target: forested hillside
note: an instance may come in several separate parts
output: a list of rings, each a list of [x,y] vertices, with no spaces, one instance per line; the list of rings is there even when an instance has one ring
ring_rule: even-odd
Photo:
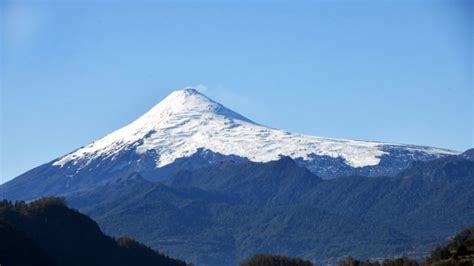
[[[395,177],[343,177],[324,181],[286,156],[266,164],[240,161],[223,162],[205,169],[179,172],[164,183],[148,181],[138,174],[122,177],[94,189],[68,195],[69,202],[95,219],[107,233],[114,235],[129,235],[150,246],[163,248],[168,254],[204,265],[233,265],[252,253],[269,253],[313,259],[322,262],[336,262],[339,257],[350,255],[359,258],[384,257],[404,254],[418,258],[424,257],[431,249],[462,228],[469,226],[474,218],[474,162],[463,155],[446,157],[430,162],[417,162]]]
[[[186,266],[185,262],[167,257],[129,238],[114,239],[103,234],[96,223],[88,217],[67,207],[64,200],[60,198],[49,197],[40,199],[30,203],[20,202],[13,203],[6,200],[0,201],[0,265],[11,266],[53,265],[63,266],[98,265],[102,266],[135,265]]]
[[[422,260],[417,260],[406,257],[380,259],[362,261],[351,257],[341,260],[336,264],[339,266],[421,266],[470,266],[474,265],[474,226],[464,230],[451,239],[447,245],[440,246],[433,250],[427,258]],[[284,256],[265,254],[260,254],[251,257],[241,262],[239,266],[311,266],[315,265],[312,262],[298,258],[292,258]]]

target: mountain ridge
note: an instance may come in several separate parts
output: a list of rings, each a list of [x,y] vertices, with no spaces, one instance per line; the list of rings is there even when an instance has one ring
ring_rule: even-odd
[[[105,266],[110,265],[128,265],[135,264],[140,265],[187,266],[186,262],[171,258],[129,238],[121,238],[115,239],[103,234],[96,222],[78,211],[68,208],[63,198],[47,197],[28,203],[20,201],[14,203],[6,200],[0,201],[0,236],[2,240],[0,244],[0,264],[5,265],[72,265],[76,266],[85,265]]]
[[[233,265],[239,260],[255,253],[274,253],[311,259],[321,263],[350,255],[366,258],[408,255],[419,258],[425,256],[429,250],[460,229],[471,224],[474,219],[474,208],[470,203],[474,201],[474,163],[461,155],[441,158],[434,161],[412,164],[409,169],[393,177],[375,177],[353,176],[326,180],[319,178],[288,157],[265,163],[224,161],[198,170],[178,172],[168,180],[151,184],[144,178],[137,176],[110,181],[110,187],[102,186],[81,194],[72,194],[67,197],[71,204],[95,218],[105,231],[112,235],[130,235],[153,247],[160,247],[169,254],[203,265]]]
[[[121,176],[125,176],[135,172],[140,173],[145,179],[157,181],[167,179],[182,170],[195,170],[224,161],[240,161],[269,162],[278,159],[282,156],[289,156],[299,165],[306,168],[316,175],[324,179],[358,175],[371,176],[394,176],[415,160],[427,161],[450,155],[458,155],[455,151],[429,147],[388,143],[325,138],[292,133],[260,125],[212,100],[194,89],[187,88],[174,92],[133,122],[88,145],[82,147],[64,156],[32,169],[0,186],[0,195],[6,198],[29,200],[48,195],[56,195],[87,189]]]

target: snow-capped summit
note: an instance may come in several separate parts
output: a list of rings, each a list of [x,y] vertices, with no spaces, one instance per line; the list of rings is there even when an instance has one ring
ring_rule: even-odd
[[[299,166],[306,168],[318,176],[326,179],[352,175],[377,176],[394,176],[415,160],[430,160],[458,152],[428,147],[376,142],[334,139],[292,133],[264,126],[254,122],[225,107],[192,88],[186,88],[172,93],[143,115],[131,123],[94,142],[57,159],[34,168],[4,184],[0,185],[0,195],[7,198],[28,200],[47,195],[56,195],[87,190],[101,184],[135,174],[152,181],[182,176],[183,171],[191,171],[202,168],[220,167],[221,163],[246,164],[248,160],[256,162],[264,162],[280,159],[281,155],[292,158]]]
[[[193,88],[188,87],[173,92],[142,116],[128,125],[106,136],[55,161],[54,166],[62,167],[69,163],[82,168],[86,166],[96,159],[104,160],[113,159],[123,151],[131,151],[138,155],[154,153],[157,168],[170,164],[179,158],[192,156],[199,150],[205,150],[224,155],[236,155],[257,162],[265,162],[278,159],[281,154],[300,161],[304,165],[316,158],[335,159],[352,168],[358,168],[378,165],[384,156],[389,156],[396,148],[398,153],[408,154],[413,158],[425,156],[439,157],[445,154],[455,154],[453,151],[429,147],[411,146],[397,144],[325,138],[291,133],[257,124],[207,97]]]

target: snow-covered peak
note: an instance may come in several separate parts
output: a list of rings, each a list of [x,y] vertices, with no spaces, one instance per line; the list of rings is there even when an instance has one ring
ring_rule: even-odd
[[[138,120],[149,125],[150,125],[174,116],[179,116],[188,115],[190,119],[197,116],[203,119],[209,119],[215,116],[222,116],[228,119],[235,119],[250,122],[250,120],[226,108],[222,105],[212,100],[195,89],[191,87],[187,87],[183,89],[174,91],[163,100],[156,105]]]
[[[218,105],[218,104],[192,88],[188,87],[187,88],[180,90],[173,91],[173,92],[147,112],[143,117],[152,117],[156,119],[160,119],[164,116],[169,116],[183,112],[186,112],[192,110],[203,112],[212,112]]]
[[[237,155],[258,162],[265,162],[278,159],[280,155],[310,160],[312,155],[326,156],[343,159],[345,163],[353,167],[359,167],[377,165],[380,161],[380,157],[385,154],[384,146],[393,145],[433,154],[450,154],[452,151],[426,147],[407,146],[396,144],[350,140],[332,139],[291,133],[259,125],[216,102],[194,89],[189,87],[173,92],[138,119],[126,126],[106,136],[55,161],[52,165],[63,166],[70,162],[79,166],[85,166],[95,159],[113,159],[123,151],[135,151],[138,155],[150,152],[156,154],[156,166],[161,167],[175,161],[176,159],[193,155],[200,149],[208,150],[225,155]]]

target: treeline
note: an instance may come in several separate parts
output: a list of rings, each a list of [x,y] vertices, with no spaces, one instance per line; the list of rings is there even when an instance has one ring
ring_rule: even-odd
[[[339,261],[338,266],[419,266],[420,264],[415,260],[410,259],[406,257],[404,257],[393,259],[385,259],[381,262],[377,261],[360,261],[355,259],[351,257],[348,257],[347,259]]]
[[[313,264],[309,261],[298,258],[292,258],[284,256],[271,255],[267,254],[258,254],[240,263],[240,266],[313,266]]]
[[[440,246],[433,250],[427,258],[423,261],[419,262],[415,260],[405,257],[394,259],[386,259],[381,262],[375,261],[359,261],[350,257],[337,263],[340,266],[419,266],[423,265],[432,266],[474,266],[474,227],[464,230],[457,235],[444,246]]]
[[[465,230],[464,230],[453,238],[446,246],[441,246],[432,251],[430,257],[427,258],[426,262],[430,265],[467,265],[471,266],[474,265],[474,226]]]
[[[47,197],[28,203],[21,201],[13,202],[6,200],[0,201],[0,265],[30,266],[41,265],[103,265],[139,265],[186,266],[186,262],[168,257],[130,238],[122,238],[114,239],[102,233],[96,223],[88,217],[75,210],[68,208],[64,199],[56,197]],[[360,261],[351,257],[339,261],[338,266],[417,266],[421,265],[434,266],[474,266],[474,226],[458,234],[445,246],[436,247],[422,263],[405,257],[375,261]],[[239,266],[313,266],[312,262],[304,259],[264,254],[258,254],[242,262]]]
[[[92,265],[102,266],[141,265],[186,266],[186,262],[168,257],[134,240],[127,238],[114,239],[102,233],[97,224],[87,216],[69,208],[63,198],[47,197],[28,203],[21,201],[13,202],[6,200],[0,201],[0,265],[10,266],[61,265],[67,266]]]
[[[440,246],[433,250],[427,258],[423,261],[418,261],[407,257],[403,257],[392,259],[388,259],[373,261],[370,260],[362,261],[349,257],[338,262],[338,266],[474,266],[474,227],[464,230],[450,240],[448,244],[444,246]],[[297,258],[291,258],[283,256],[269,255],[256,255],[242,262],[239,266],[313,266],[313,263],[309,261]]]

